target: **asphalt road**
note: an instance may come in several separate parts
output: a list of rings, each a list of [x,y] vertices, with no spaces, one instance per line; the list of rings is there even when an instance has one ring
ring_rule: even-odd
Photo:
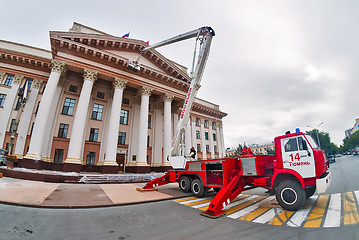
[[[42,209],[0,205],[0,240],[17,239],[94,239],[113,239],[117,240],[132,239],[231,239],[248,239],[252,240],[263,239],[269,240],[274,239],[278,240],[291,239],[323,239],[327,240],[334,239],[359,239],[359,224],[346,226],[338,228],[293,228],[286,226],[274,226],[236,220],[225,217],[217,219],[211,219],[201,216],[198,211],[171,201],[118,207],[87,209]],[[358,190],[359,177],[357,173],[359,161],[359,156],[347,156],[337,159],[337,163],[331,164],[330,169],[333,175],[332,183],[327,193],[334,193]]]

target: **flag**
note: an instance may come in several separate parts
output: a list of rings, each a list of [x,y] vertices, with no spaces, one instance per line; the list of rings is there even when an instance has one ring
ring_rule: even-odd
[[[146,44],[149,45],[149,41],[147,41]]]
[[[128,33],[122,36],[122,38],[126,38],[129,37],[130,31]]]

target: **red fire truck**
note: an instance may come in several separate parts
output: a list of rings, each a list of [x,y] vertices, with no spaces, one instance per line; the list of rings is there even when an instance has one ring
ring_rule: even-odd
[[[140,71],[139,59],[143,53],[151,49],[194,37],[199,43],[199,53],[196,59],[197,42],[195,49],[191,74],[190,76],[192,80],[187,94],[173,139],[170,152],[166,153],[173,169],[163,176],[153,180],[144,186],[144,189],[151,189],[165,184],[178,182],[181,190],[185,192],[192,192],[195,197],[203,197],[211,188],[217,193],[210,203],[208,209],[202,214],[211,217],[218,217],[224,214],[223,209],[241,193],[246,190],[261,187],[268,189],[271,195],[275,194],[278,202],[285,210],[298,210],[315,191],[319,193],[324,192],[330,183],[330,174],[328,170],[329,165],[324,152],[319,149],[311,136],[303,133],[297,129],[295,133],[289,133],[275,138],[275,155],[253,155],[250,150],[235,158],[227,158],[204,160],[195,160],[184,153],[183,138],[193,102],[200,85],[205,63],[207,59],[212,38],[215,34],[211,27],[203,27],[198,29],[169,39],[143,49],[136,61],[128,61],[128,68],[136,72]]]

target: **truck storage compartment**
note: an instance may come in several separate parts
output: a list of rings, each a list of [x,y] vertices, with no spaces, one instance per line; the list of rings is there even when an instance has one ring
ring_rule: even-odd
[[[259,176],[264,175],[266,174],[266,170],[272,169],[273,167],[273,162],[275,158],[275,156],[267,155],[250,155],[246,156],[241,156],[240,159],[242,163],[243,175],[244,176]]]
[[[206,162],[206,181],[207,185],[218,186],[223,187],[223,168],[222,161],[217,161],[213,162]]]

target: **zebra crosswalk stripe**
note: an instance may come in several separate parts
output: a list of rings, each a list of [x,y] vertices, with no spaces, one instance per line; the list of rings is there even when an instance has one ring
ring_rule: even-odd
[[[359,189],[353,192],[343,193],[339,193],[328,195],[314,195],[307,201],[304,207],[297,211],[287,211],[280,208],[272,208],[265,206],[261,206],[262,203],[273,200],[275,196],[269,196],[247,195],[241,194],[223,209],[229,218],[264,224],[275,225],[286,225],[292,227],[319,228],[319,227],[328,228],[340,227],[346,225],[359,224]],[[209,204],[213,200],[213,196],[202,198],[194,198],[190,197],[173,200],[180,204],[204,211],[208,209]]]

